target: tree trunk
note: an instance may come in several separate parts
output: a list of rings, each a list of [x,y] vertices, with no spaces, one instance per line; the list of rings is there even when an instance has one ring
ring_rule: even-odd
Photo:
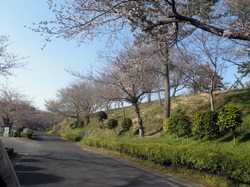
[[[210,101],[211,107],[211,111],[214,111],[214,93],[213,95],[214,87],[213,80],[211,80],[211,84],[210,95]]]
[[[76,117],[78,122],[80,121],[80,118],[78,113]]]
[[[164,119],[163,119],[165,122],[166,118],[170,117],[170,85],[169,68],[169,51],[167,47],[164,54],[165,56],[165,61],[163,65],[164,82],[165,91],[165,95],[164,110]]]
[[[177,86],[175,86],[173,91],[172,96],[173,98],[175,95],[177,90]]]
[[[7,118],[3,117],[4,125],[4,127],[11,127],[12,123],[10,121],[9,117],[5,117]]]
[[[147,93],[147,102],[151,102],[151,93]]]
[[[137,115],[138,122],[139,132],[139,136],[141,139],[144,135],[144,130],[142,122],[142,119],[140,115],[140,111],[139,108],[138,103],[134,103],[135,111]]]
[[[236,130],[232,129],[233,134],[233,138],[234,146],[236,144],[236,140],[235,131]]]
[[[87,126],[90,122],[90,118],[88,114],[85,118],[86,120],[86,121]]]
[[[158,94],[159,102],[160,106],[162,106],[162,102],[160,93],[160,89],[158,85]]]
[[[122,106],[123,118],[127,117],[125,115],[124,103],[122,102],[121,102]]]
[[[214,95],[212,91],[210,93],[210,99],[211,107],[211,111],[214,111]]]

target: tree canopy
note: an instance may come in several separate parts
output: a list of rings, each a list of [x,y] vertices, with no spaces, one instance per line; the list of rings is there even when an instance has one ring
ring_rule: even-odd
[[[250,14],[249,7],[250,2],[247,0],[216,0],[212,1],[196,0],[191,1],[175,0],[125,0],[119,0],[115,1],[111,0],[104,1],[100,0],[75,0],[62,2],[60,1],[48,0],[48,3],[55,14],[55,19],[51,20],[41,21],[38,26],[34,31],[45,33],[48,42],[51,36],[55,35],[67,39],[76,39],[81,42],[88,38],[89,39],[102,36],[104,34],[110,34],[111,38],[118,32],[122,30],[127,26],[131,26],[132,30],[139,30],[153,33],[154,36],[159,36],[165,33],[169,33],[170,29],[178,31],[180,25],[184,24],[207,31],[219,36],[231,39],[250,40],[250,27],[249,20]]]

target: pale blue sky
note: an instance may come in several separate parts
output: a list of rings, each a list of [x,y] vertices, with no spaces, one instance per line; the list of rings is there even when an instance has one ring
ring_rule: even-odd
[[[0,31],[0,35],[7,35],[12,43],[8,48],[9,52],[17,54],[20,57],[27,57],[28,64],[25,69],[19,69],[15,70],[16,77],[11,77],[7,80],[0,76],[0,83],[6,83],[13,88],[17,89],[22,93],[27,96],[33,101],[35,106],[44,109],[44,99],[51,99],[55,98],[56,91],[61,88],[68,86],[75,78],[64,70],[69,68],[80,71],[87,69],[98,64],[97,60],[97,52],[105,46],[98,41],[88,45],[82,44],[82,47],[77,47],[77,41],[68,41],[61,39],[55,39],[46,46],[44,50],[41,50],[44,44],[43,39],[38,32],[36,33],[24,27],[24,26],[32,26],[32,23],[37,23],[40,21],[48,19],[54,15],[49,10],[46,0],[0,0],[0,23],[1,27]]]
[[[7,50],[22,57],[27,57],[28,64],[25,70],[15,69],[16,77],[11,77],[7,80],[0,76],[0,83],[7,83],[12,88],[18,89],[22,93],[28,96],[29,99],[33,101],[35,107],[42,109],[44,109],[44,99],[56,99],[56,90],[67,86],[75,79],[64,70],[69,68],[80,71],[84,69],[88,69],[92,66],[99,66],[97,56],[97,52],[104,49],[104,43],[98,40],[89,45],[82,44],[81,47],[77,47],[77,42],[73,40],[72,41],[68,41],[61,39],[54,39],[48,44],[44,50],[40,50],[44,44],[43,39],[38,32],[36,33],[24,27],[24,26],[32,26],[32,23],[37,23],[40,21],[49,20],[53,15],[49,9],[46,0],[0,0],[0,23],[1,27],[0,31],[0,35],[7,35],[12,42],[12,44]],[[233,66],[228,73],[224,81],[233,83],[235,79],[233,74],[237,72],[237,68]]]

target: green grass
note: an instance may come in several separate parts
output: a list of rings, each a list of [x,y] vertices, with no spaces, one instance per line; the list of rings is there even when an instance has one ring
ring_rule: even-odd
[[[207,136],[200,141],[195,136],[191,136],[188,141],[185,136],[180,136],[177,141],[175,134],[170,139],[170,135],[164,135],[162,130],[163,118],[163,107],[159,105],[159,101],[153,101],[149,103],[144,103],[140,104],[140,109],[144,127],[145,127],[145,137],[139,138],[137,131],[138,129],[136,115],[133,106],[125,107],[126,117],[132,118],[133,125],[129,132],[125,132],[118,136],[115,135],[114,131],[107,128],[107,121],[112,118],[118,120],[119,124],[123,118],[123,114],[122,109],[118,109],[107,111],[108,119],[104,122],[104,126],[101,130],[98,125],[95,115],[92,115],[90,119],[90,124],[86,125],[81,129],[72,129],[67,125],[75,120],[70,119],[66,119],[53,128],[53,132],[59,132],[60,135],[64,137],[73,137],[79,135],[83,137],[86,131],[88,131],[92,137],[97,137],[112,142],[123,142],[146,143],[157,143],[173,145],[180,145],[187,146],[193,149],[202,148],[212,151],[225,151],[231,155],[249,155],[250,151],[250,89],[233,90],[233,91],[220,92],[215,95],[215,109],[219,110],[226,105],[233,105],[240,109],[243,115],[243,122],[241,126],[237,128],[236,146],[233,143],[233,139],[230,132],[221,133],[220,135],[214,138]],[[184,95],[171,98],[171,116],[181,110],[191,117],[198,111],[204,111],[210,109],[209,97],[208,94],[198,94],[194,95]],[[208,186],[233,186],[234,184],[228,179],[222,176],[201,173],[196,171],[192,171],[185,168],[174,168],[159,168],[159,170],[168,170],[166,172],[189,180],[191,172],[192,174],[191,180],[196,173],[195,181]],[[117,132],[122,131],[120,123],[116,129]],[[156,167],[153,163],[147,164],[151,167]],[[139,162],[145,163],[145,161],[136,161]],[[129,160],[135,160],[135,158],[131,158]]]

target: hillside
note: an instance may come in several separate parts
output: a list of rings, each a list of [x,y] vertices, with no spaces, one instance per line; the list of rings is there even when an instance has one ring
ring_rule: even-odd
[[[238,130],[243,133],[241,137],[249,138],[250,128],[250,89],[242,89],[240,90],[234,90],[222,92],[218,92],[215,97],[215,109],[220,110],[223,106],[227,105],[231,105],[235,106],[242,112],[243,116],[243,122],[241,126]],[[162,130],[163,118],[162,120],[163,108],[159,103],[159,101],[153,101],[149,103],[144,103],[140,104],[140,109],[144,127],[145,127],[145,138],[159,137],[163,135]],[[188,95],[184,95],[178,96],[171,98],[171,115],[173,115],[177,112],[181,110],[187,115],[191,117],[198,111],[204,111],[210,109],[210,105],[209,98],[208,94],[202,93],[203,94]],[[91,136],[94,136],[104,138],[108,138],[106,137],[114,132],[105,128],[101,130],[97,125],[97,120],[94,114],[90,119],[90,124],[84,127],[84,131],[89,131]],[[130,134],[135,134],[137,129],[137,119],[134,110],[133,106],[124,107],[126,116],[127,117],[131,118],[134,124]],[[122,109],[113,109],[115,110],[105,111],[108,115],[108,119],[116,119],[120,122],[123,118],[123,114]],[[66,119],[60,123],[56,126],[54,128],[62,133],[64,133],[70,129],[67,124],[71,123],[74,119]],[[117,131],[121,131],[122,129],[120,125],[117,127]],[[138,136],[131,136],[131,138],[135,138]]]
[[[196,136],[191,136],[187,141],[186,136],[180,135],[178,141],[175,135],[171,136],[163,134],[163,121],[162,117],[163,111],[163,107],[159,105],[159,101],[153,101],[149,103],[144,103],[140,104],[140,109],[144,128],[145,126],[145,136],[139,139],[136,115],[133,106],[125,107],[125,115],[133,120],[133,126],[128,132],[122,132],[121,121],[123,118],[123,113],[122,109],[117,109],[106,111],[108,119],[104,121],[103,128],[98,124],[96,114],[93,114],[90,119],[90,124],[84,126],[80,128],[72,128],[72,123],[76,120],[68,118],[53,127],[52,134],[61,136],[73,141],[79,141],[80,144],[97,147],[104,147],[106,152],[107,147],[110,154],[114,154],[146,166],[198,183],[208,186],[248,186],[250,183],[250,170],[247,169],[250,163],[249,155],[250,149],[250,89],[233,90],[222,92],[218,92],[215,97],[215,109],[219,111],[223,106],[230,105],[236,106],[242,113],[243,123],[236,130],[236,145],[233,144],[233,138],[230,132],[220,133],[217,137],[205,136],[200,142]],[[153,162],[140,156],[138,157],[129,153],[124,156],[123,151],[120,151],[120,147],[132,146],[129,150],[135,145],[142,148],[142,154],[146,154],[151,153],[155,146],[160,146],[162,150],[166,148],[173,149],[170,154],[180,154],[180,159],[186,159],[187,153],[183,150],[189,150],[189,152],[193,152],[189,158],[198,158],[193,164],[200,163],[204,163],[206,168],[208,162],[212,167],[216,167],[217,172],[202,169],[200,170],[189,168],[191,166],[185,166],[170,164],[169,166],[156,164],[162,157]],[[198,111],[205,111],[210,109],[209,96],[203,93],[202,94],[177,96],[172,98],[171,103],[171,115],[181,111],[191,117]],[[107,128],[107,123],[109,119],[116,119],[119,123],[115,131],[111,130]],[[86,132],[88,132],[90,138],[84,138]],[[154,155],[161,153],[157,149]],[[222,161],[226,165],[219,166]],[[224,172],[219,170],[224,167]],[[242,184],[243,180],[248,184]],[[209,160],[210,156],[215,157]],[[171,156],[171,158],[176,158],[176,156]],[[143,151],[146,149],[152,151]],[[236,174],[233,170],[237,170]],[[240,178],[244,175],[244,179]]]

